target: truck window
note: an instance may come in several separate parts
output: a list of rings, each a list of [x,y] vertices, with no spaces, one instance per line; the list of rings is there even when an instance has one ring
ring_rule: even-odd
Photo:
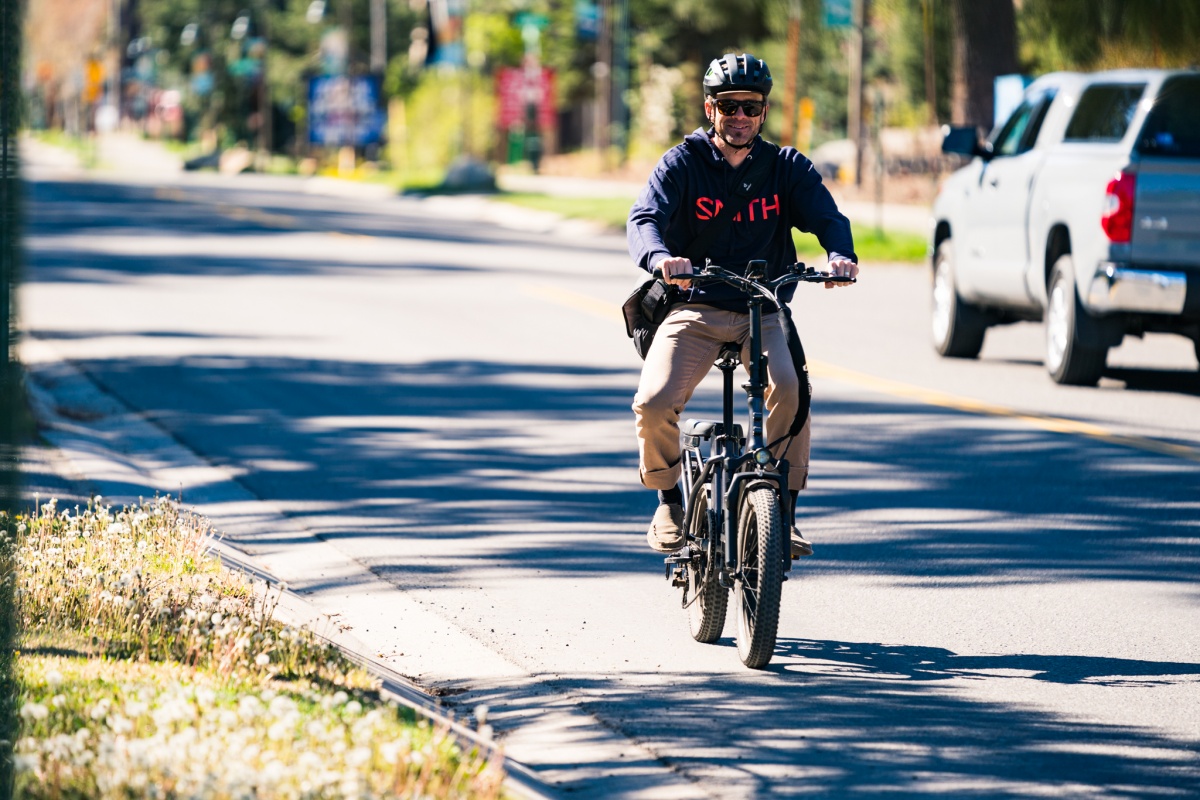
[[[1146,120],[1138,140],[1137,153],[1147,157],[1180,158],[1200,158],[1200,75],[1189,75],[1170,78],[1165,81],[1156,101]]]
[[[1028,98],[1020,104],[1003,126],[993,142],[993,153],[998,156],[1009,156],[1024,153],[1033,147],[1049,106],[1054,96],[1053,92],[1047,92],[1036,97]]]
[[[1069,123],[1064,137],[1064,141],[1103,142],[1118,142],[1125,135],[1145,88],[1145,84],[1097,84],[1085,90]]]

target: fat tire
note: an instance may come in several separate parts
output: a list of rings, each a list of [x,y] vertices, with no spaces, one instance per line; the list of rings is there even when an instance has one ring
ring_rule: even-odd
[[[735,583],[734,594],[737,611],[737,649],[742,663],[749,668],[758,669],[767,665],[773,656],[777,634],[784,566],[778,555],[782,552],[784,535],[778,495],[771,487],[760,486],[745,492],[739,509],[738,528],[738,579]]]
[[[1103,373],[1109,347],[1088,342],[1081,325],[1087,314],[1078,297],[1074,280],[1073,260],[1071,254],[1064,254],[1056,261],[1052,271],[1047,293],[1048,301],[1046,315],[1046,368],[1055,383],[1064,385],[1095,386]]]
[[[987,317],[983,311],[963,300],[958,294],[955,278],[955,262],[953,245],[951,239],[945,239],[938,245],[935,255],[932,294],[931,324],[934,348],[942,357],[976,359],[981,351],[988,324]]]
[[[702,643],[715,643],[721,638],[726,620],[729,590],[719,583],[717,565],[713,560],[714,553],[720,561],[722,550],[719,537],[711,536],[705,553],[689,562],[687,568],[688,587],[691,595],[685,599],[691,601],[688,611],[690,633],[695,640]],[[707,489],[702,489],[698,494],[698,499],[692,515],[689,530],[695,543],[713,532],[708,532]]]

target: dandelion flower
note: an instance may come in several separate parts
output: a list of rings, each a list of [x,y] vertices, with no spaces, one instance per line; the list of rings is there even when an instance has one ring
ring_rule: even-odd
[[[20,712],[22,718],[30,720],[42,720],[47,718],[49,714],[49,710],[43,705],[39,703],[30,702],[22,705]]]

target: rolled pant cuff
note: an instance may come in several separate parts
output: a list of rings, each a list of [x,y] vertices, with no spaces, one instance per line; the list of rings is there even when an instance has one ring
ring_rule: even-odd
[[[677,486],[681,475],[681,465],[677,463],[672,467],[665,469],[646,472],[639,470],[642,485],[646,488],[661,491],[665,491]]]

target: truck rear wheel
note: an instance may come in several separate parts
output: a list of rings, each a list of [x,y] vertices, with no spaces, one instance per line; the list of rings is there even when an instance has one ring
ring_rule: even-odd
[[[1065,254],[1056,261],[1051,274],[1046,315],[1046,367],[1053,380],[1058,384],[1092,386],[1096,385],[1104,369],[1108,347],[1088,337],[1082,330],[1087,313],[1079,301],[1074,280],[1073,260],[1071,254]]]
[[[955,283],[954,249],[951,241],[948,237],[940,243],[935,254],[932,300],[932,332],[935,349],[941,356],[973,359],[979,357],[987,327],[986,317],[980,309],[962,300],[957,291]]]

